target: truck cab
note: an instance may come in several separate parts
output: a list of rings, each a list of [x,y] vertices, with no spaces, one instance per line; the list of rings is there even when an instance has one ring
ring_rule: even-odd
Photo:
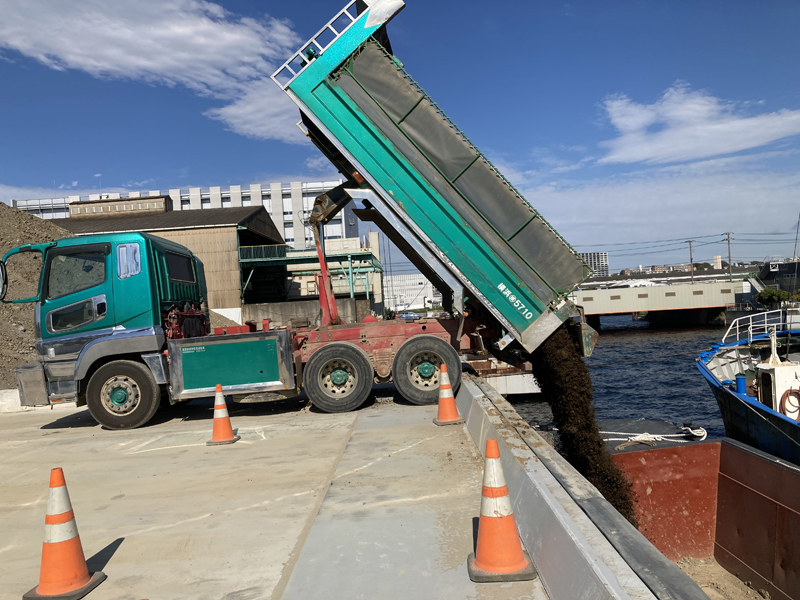
[[[115,429],[137,427],[150,419],[157,409],[168,382],[168,364],[165,352],[167,339],[203,336],[207,334],[207,316],[203,311],[206,293],[203,265],[188,249],[164,239],[142,233],[121,233],[69,238],[43,244],[21,246],[8,251],[0,265],[0,295],[5,303],[34,302],[37,364],[16,368],[22,405],[33,406],[76,400],[78,406],[87,405],[93,417],[103,425]],[[28,253],[41,254],[41,270],[37,294],[29,298],[5,300],[8,283],[6,265],[14,256]]]

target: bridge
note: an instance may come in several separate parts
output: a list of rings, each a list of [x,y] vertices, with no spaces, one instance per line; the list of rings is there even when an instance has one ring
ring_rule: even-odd
[[[574,303],[583,307],[587,316],[592,316],[663,311],[674,311],[704,309],[724,309],[748,302],[752,296],[752,287],[749,282],[741,281],[732,282],[711,282],[656,286],[578,290],[569,297]]]

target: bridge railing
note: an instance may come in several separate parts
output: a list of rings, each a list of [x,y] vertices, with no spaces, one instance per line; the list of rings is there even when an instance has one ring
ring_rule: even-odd
[[[747,338],[749,344],[755,336],[769,333],[769,328],[774,327],[779,331],[787,328],[787,320],[784,310],[772,310],[774,311],[760,312],[753,315],[738,318],[732,322],[723,338],[723,343],[730,343],[742,340]]]

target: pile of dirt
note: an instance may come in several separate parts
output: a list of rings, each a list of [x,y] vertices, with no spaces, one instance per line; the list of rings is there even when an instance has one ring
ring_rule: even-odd
[[[554,421],[557,426],[563,455],[629,522],[638,527],[635,517],[631,484],[617,466],[608,452],[600,435],[593,404],[593,388],[589,372],[564,325],[552,334],[532,355],[531,361],[534,376],[551,405]]]
[[[684,558],[678,561],[677,565],[707,594],[710,600],[761,600],[770,598],[770,593],[766,590],[755,589],[750,582],[743,582],[722,567],[712,556],[711,558],[699,559]]]
[[[15,389],[17,385],[14,366],[36,363],[33,304],[28,303],[22,304],[0,304],[0,389]],[[13,247],[25,244],[38,244],[73,235],[69,231],[0,202],[0,257]],[[9,281],[7,299],[22,298],[36,296],[41,266],[40,254],[14,255],[9,262],[8,269]]]

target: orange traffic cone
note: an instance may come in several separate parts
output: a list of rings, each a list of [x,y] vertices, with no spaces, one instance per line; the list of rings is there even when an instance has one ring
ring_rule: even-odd
[[[46,598],[51,599],[77,600],[85,596],[106,579],[104,572],[89,574],[62,468],[55,468],[51,470],[47,508],[45,520],[45,536],[42,553],[39,584],[23,596],[23,600],[30,600]]]
[[[212,438],[206,445],[216,445],[231,444],[241,439],[239,435],[235,435],[233,430],[227,408],[225,398],[222,392],[222,386],[218,384],[216,387]]]
[[[455,401],[446,365],[441,363],[440,376],[438,411],[438,417],[432,421],[439,426],[463,423],[464,419],[460,417]]]
[[[499,582],[535,580],[537,574],[529,555],[522,547],[519,536],[500,459],[499,449],[496,439],[486,439],[485,465],[476,553],[469,555],[467,566],[470,579],[475,582]]]

